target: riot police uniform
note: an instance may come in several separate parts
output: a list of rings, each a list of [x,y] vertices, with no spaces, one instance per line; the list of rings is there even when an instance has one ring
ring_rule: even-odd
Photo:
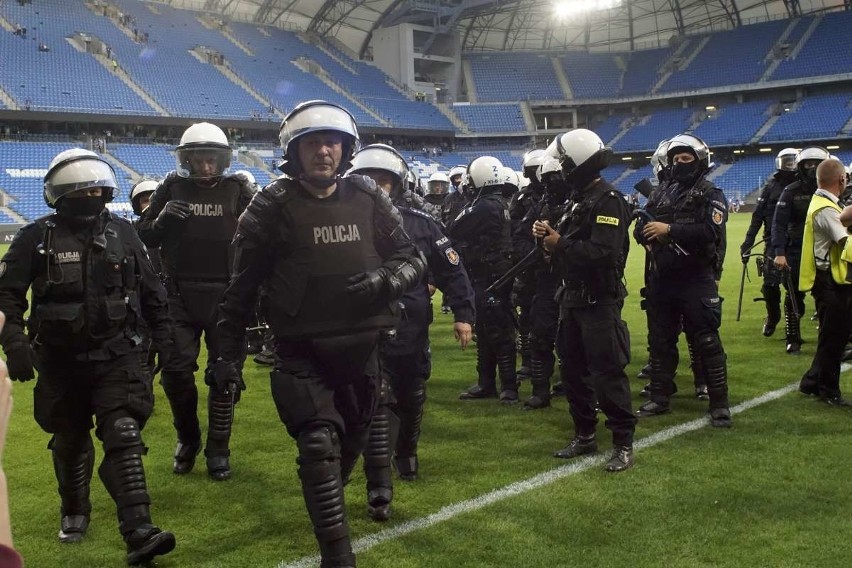
[[[805,294],[796,288],[796,284],[799,280],[799,269],[805,221],[811,198],[816,189],[816,168],[819,162],[830,157],[825,149],[817,147],[803,148],[796,156],[796,180],[784,189],[777,203],[773,217],[771,233],[773,256],[786,258],[792,290],[786,277],[783,283],[787,292],[784,301],[785,315],[786,351],[791,354],[799,354],[802,342],[800,330],[800,319],[805,310],[804,300]]]
[[[606,471],[622,471],[633,465],[633,437],[636,421],[631,408],[629,382],[624,369],[629,361],[630,351],[628,328],[621,318],[623,300],[627,293],[623,280],[624,268],[629,250],[629,225],[632,212],[623,197],[612,185],[600,178],[600,172],[608,164],[611,154],[596,134],[584,129],[575,129],[557,138],[555,142],[556,157],[560,159],[566,183],[574,190],[575,205],[555,233],[550,229],[551,238],[541,230],[541,223],[535,223],[536,232],[545,239],[543,244],[552,254],[552,260],[564,281],[557,294],[560,308],[557,349],[563,362],[560,371],[576,433],[567,447],[554,453],[554,457],[571,458],[596,451],[597,404],[607,417],[606,426],[612,431],[613,455],[606,465]]]
[[[694,373],[704,375],[713,426],[726,427],[731,425],[728,397],[726,357],[718,331],[721,323],[721,304],[716,281],[728,208],[723,192],[704,178],[709,168],[709,148],[699,139],[691,135],[678,135],[670,140],[667,153],[672,170],[670,182],[660,185],[651,195],[646,206],[646,223],[637,223],[635,233],[638,241],[647,247],[650,257],[646,263],[647,295],[646,299],[650,356],[650,400],[641,406],[638,412],[641,417],[670,412],[669,400],[674,391],[673,379],[678,365],[677,339],[681,328],[694,344]],[[673,159],[687,153],[694,159],[687,163]]]
[[[177,171],[169,174],[156,190],[139,226],[140,237],[150,247],[160,247],[170,311],[175,323],[175,341],[174,352],[162,370],[161,383],[171,405],[178,441],[174,457],[173,471],[178,474],[190,473],[201,447],[201,432],[197,414],[198,392],[195,381],[202,332],[207,346],[205,381],[210,387],[208,397],[208,428],[205,452],[208,473],[215,481],[230,478],[229,445],[234,404],[239,395],[229,396],[215,389],[210,375],[212,364],[220,354],[216,328],[217,308],[229,280],[232,257],[231,241],[235,233],[238,218],[252,198],[253,191],[245,177],[223,175],[230,161],[231,151],[224,134],[212,124],[200,123],[187,128],[178,151],[219,152],[224,155],[213,173],[194,170],[189,157],[182,159]]]
[[[780,151],[776,159],[776,171],[765,184],[761,191],[744,240],[740,248],[743,263],[747,263],[759,230],[763,227],[764,243],[764,256],[760,258],[763,276],[762,295],[766,305],[767,314],[762,331],[765,337],[773,335],[781,316],[780,305],[780,289],[783,274],[774,266],[772,239],[772,222],[776,206],[784,188],[794,181],[795,173],[795,156],[797,151],[791,147]]]
[[[461,399],[497,398],[496,382],[498,373],[500,380],[500,400],[505,403],[515,403],[518,399],[518,388],[516,372],[515,315],[511,303],[511,289],[506,287],[487,292],[487,288],[511,267],[511,225],[508,210],[508,199],[501,194],[506,180],[499,160],[488,155],[472,161],[467,172],[472,191],[479,191],[478,197],[449,225],[447,233],[455,244],[465,264],[474,290],[476,305],[477,365],[478,383],[460,394]]]
[[[378,340],[380,331],[393,328],[398,320],[397,301],[423,276],[425,264],[402,227],[399,214],[388,198],[363,176],[337,177],[346,169],[359,139],[354,121],[346,110],[321,100],[299,104],[284,120],[280,131],[285,160],[282,170],[295,179],[281,178],[260,191],[240,219],[236,237],[235,273],[221,306],[221,356],[213,376],[224,385],[239,381],[239,364],[248,314],[244,307],[254,304],[261,283],[268,294],[267,319],[276,340],[275,366],[270,375],[272,396],[287,431],[296,440],[301,488],[321,551],[323,566],[354,566],[343,498],[343,483],[363,450],[379,392]],[[311,158],[299,158],[309,150]]]
[[[117,507],[119,528],[127,546],[129,564],[144,563],[175,548],[175,536],[152,525],[142,456],[147,452],[140,433],[152,410],[153,395],[143,367],[138,323],[143,315],[150,327],[155,349],[162,354],[170,341],[170,322],[164,290],[131,224],[107,211],[103,205],[112,199],[117,186],[112,168],[92,152],[76,149],[60,153],[53,161],[45,179],[45,200],[58,211],[28,224],[18,232],[0,264],[0,308],[7,318],[1,337],[12,380],[32,380],[34,365],[40,373],[34,392],[34,415],[39,426],[51,435],[50,447],[61,500],[60,542],[76,542],[84,538],[91,510],[89,491],[94,462],[94,448],[90,437],[93,415],[96,436],[103,442],[104,457],[97,472]],[[32,292],[27,336],[23,331],[28,289]]]

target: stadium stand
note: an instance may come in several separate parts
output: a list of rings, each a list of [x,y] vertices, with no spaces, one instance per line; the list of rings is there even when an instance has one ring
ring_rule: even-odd
[[[692,132],[701,138],[710,146],[721,146],[742,144],[749,141],[769,118],[767,111],[770,105],[770,101],[755,101],[741,104],[732,104],[721,107],[713,118],[706,119]]]
[[[635,96],[649,93],[656,82],[661,68],[670,55],[672,50],[668,48],[659,48],[637,51],[625,55],[627,65],[623,76],[621,94],[623,96]]]
[[[561,100],[565,99],[552,63],[550,54],[522,53],[490,53],[486,55],[470,54],[465,56],[465,60],[469,62],[478,102],[504,102],[530,100]]]
[[[79,51],[65,39],[83,30],[102,38],[118,48],[132,42],[103,18],[96,18],[80,1],[42,0],[31,5],[12,2],[0,2],[0,15],[9,22],[18,22],[29,30],[26,39],[4,31],[0,35],[0,51],[3,63],[0,67],[0,82],[7,93],[21,106],[36,110],[143,115],[154,115],[158,113],[113,73],[100,64],[92,55]],[[50,51],[38,50],[38,43],[44,43]]]
[[[830,139],[841,136],[841,132],[845,125],[852,117],[852,111],[849,107],[852,97],[848,94],[812,95],[800,101],[788,112],[782,115],[762,137],[762,142],[779,141],[794,141],[821,139]]]
[[[661,139],[671,137],[676,134],[685,132],[690,124],[689,120],[695,109],[682,109],[675,109],[659,110],[646,117],[636,125],[630,128],[614,145],[613,149],[618,152],[635,151],[649,151],[654,150]]]
[[[661,87],[659,92],[670,92],[700,89],[722,85],[736,85],[756,82],[768,68],[769,61],[765,58],[788,24],[788,20],[775,20],[716,33],[712,35],[707,43],[690,63],[686,69],[675,71]]]
[[[713,178],[712,181],[723,190],[728,199],[744,199],[751,193],[762,188],[769,176],[775,172],[775,154],[767,153],[768,154],[743,156],[733,163],[727,171]]]
[[[632,115],[626,112],[615,112],[601,123],[592,128],[600,137],[603,142],[607,144],[622,130],[624,121]]]
[[[622,70],[619,66],[617,60],[618,56],[608,53],[569,52],[559,57],[559,58],[575,99],[613,98],[619,96],[621,89]]]
[[[466,123],[472,132],[488,132],[492,133],[509,132],[523,132],[527,130],[522,111],[519,104],[458,104],[453,106],[453,110],[460,119]]]
[[[847,11],[833,13],[825,15],[805,43],[796,57],[784,60],[772,74],[771,79],[776,80],[827,75],[834,75],[850,71],[850,62],[852,62],[852,42],[846,41],[852,22],[852,13]],[[810,21],[804,17],[797,27],[803,34]]]

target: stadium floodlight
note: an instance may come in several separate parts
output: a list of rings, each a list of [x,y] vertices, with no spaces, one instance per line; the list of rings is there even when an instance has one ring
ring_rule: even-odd
[[[606,10],[618,7],[624,2],[621,0],[560,0],[554,3],[554,15],[559,19],[566,19],[571,17],[583,15],[592,12]]]

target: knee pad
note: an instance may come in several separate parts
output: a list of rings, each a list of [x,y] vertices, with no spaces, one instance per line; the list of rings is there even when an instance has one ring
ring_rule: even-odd
[[[706,362],[725,354],[723,348],[719,335],[716,333],[704,333],[697,336],[694,341],[694,346],[696,353],[700,355]]]
[[[297,460],[300,465],[306,465],[314,463],[328,462],[340,458],[340,446],[339,437],[332,427],[325,425],[319,427],[305,430],[298,435],[297,442],[297,447],[299,452],[299,456]]]
[[[93,450],[93,444],[89,431],[79,431],[75,432],[65,432],[55,433],[48,444],[48,448],[59,458],[65,460],[75,459],[78,456]]]
[[[103,437],[103,441],[104,451],[106,455],[114,453],[125,453],[131,450],[138,450],[133,453],[143,453],[144,447],[138,422],[134,419],[128,416],[116,418],[105,430],[104,428]]]

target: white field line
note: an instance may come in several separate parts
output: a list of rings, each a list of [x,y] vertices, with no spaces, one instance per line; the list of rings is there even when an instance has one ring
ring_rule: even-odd
[[[425,529],[462,514],[478,510],[489,505],[526,492],[546,486],[566,477],[583,472],[595,466],[603,465],[608,459],[609,455],[597,454],[574,460],[567,464],[542,473],[521,481],[516,482],[471,499],[446,506],[434,513],[360,538],[353,542],[354,553],[361,553],[383,543],[403,536],[418,530]],[[638,440],[634,444],[634,450],[645,449],[709,425],[709,417],[705,416],[688,422],[673,426]],[[731,408],[731,414],[735,415],[779,398],[798,389],[797,381],[779,389],[767,392],[755,398],[743,402]],[[319,565],[320,560],[319,556],[310,556],[288,563],[282,561],[277,564],[277,568],[311,568]],[[849,370],[852,366],[844,363],[841,368],[841,373]]]

